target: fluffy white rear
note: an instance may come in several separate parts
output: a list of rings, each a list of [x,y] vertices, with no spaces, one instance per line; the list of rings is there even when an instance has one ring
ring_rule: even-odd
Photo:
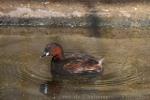
[[[101,67],[104,60],[104,58],[103,58],[99,60],[98,63],[99,67],[100,65]]]

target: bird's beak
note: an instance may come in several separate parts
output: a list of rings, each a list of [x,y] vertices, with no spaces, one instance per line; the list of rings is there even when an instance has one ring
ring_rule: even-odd
[[[45,52],[41,57],[42,58],[50,55],[50,53],[49,52]]]

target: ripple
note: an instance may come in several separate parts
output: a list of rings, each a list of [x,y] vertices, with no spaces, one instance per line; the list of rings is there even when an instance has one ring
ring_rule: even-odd
[[[38,54],[34,54],[35,56],[31,55],[34,53],[29,53],[24,56],[20,57],[23,59],[19,60],[19,58],[13,59],[12,59],[10,55],[9,59],[7,56],[7,61],[5,60],[1,61],[1,65],[4,65],[1,67],[1,72],[4,77],[10,81],[16,79],[14,80],[18,80],[18,76],[21,80],[34,81],[39,82],[43,82],[52,80],[52,78],[50,72],[50,58],[47,58],[41,59],[36,55],[40,55]],[[136,66],[130,65],[125,65],[113,63],[108,62],[107,64],[104,64],[104,73],[102,77],[98,77],[94,83],[90,84],[92,86],[100,86],[98,87],[109,86],[126,85],[134,83],[139,79],[139,76],[143,73],[138,73],[137,68]],[[67,54],[71,53],[72,52],[67,52]],[[12,76],[13,74],[13,78]],[[88,83],[87,84],[88,86]]]
[[[31,51],[31,52],[26,53],[20,57],[19,66],[18,68],[19,72],[20,75],[19,75],[22,80],[27,80],[39,82],[51,80],[51,78],[49,67],[46,63],[50,62],[49,61],[48,59],[44,60],[46,59],[40,59],[40,55],[39,57],[40,54],[33,54],[35,53]]]
[[[104,86],[111,86],[122,85],[126,85],[130,83],[130,84],[136,82],[138,80],[140,73],[137,73],[136,70],[137,70],[134,66],[128,65],[124,66],[119,66],[119,69],[118,67],[116,68],[113,67],[113,71],[111,72],[108,71],[108,73],[107,71],[105,75],[105,72],[103,76],[99,81],[98,79],[95,83],[95,85],[99,86],[103,85]]]
[[[140,74],[141,73],[137,73],[136,69],[137,68],[131,65],[123,65],[125,66],[118,65],[110,67],[108,67],[112,64],[107,64],[107,66],[104,65],[105,68],[103,76],[98,78],[96,78],[98,79],[94,82],[95,83],[90,85],[99,86],[108,86],[125,85],[131,83],[137,82],[135,81],[138,80],[138,78]],[[29,63],[30,62],[26,63],[22,63],[21,67],[19,68],[20,72],[22,78],[25,78],[33,81],[37,80],[35,81],[50,81],[52,78],[50,72],[50,59],[48,58],[44,59],[37,59]]]

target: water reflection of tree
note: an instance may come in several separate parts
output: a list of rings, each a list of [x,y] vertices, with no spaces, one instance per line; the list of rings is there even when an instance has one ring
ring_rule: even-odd
[[[91,0],[89,0],[85,2],[82,1],[82,2],[85,6],[86,8],[87,6],[87,13],[90,14],[86,17],[87,23],[89,28],[88,28],[90,32],[90,36],[99,37],[100,37],[100,31],[99,33],[100,27],[99,28],[100,20],[100,19],[97,15],[97,11],[95,7],[95,3],[97,3]]]
[[[89,28],[90,36],[99,37],[100,37],[100,31],[99,33],[100,28],[99,25],[101,21],[99,16],[97,16],[97,11],[95,7],[95,5],[99,2],[106,2],[102,0],[103,1],[95,0],[53,0],[50,2],[57,3],[66,3],[64,4],[71,3],[75,3],[73,4],[79,3],[85,6],[86,7],[86,11],[88,15],[85,17],[87,25],[88,30]]]
[[[89,30],[91,34],[91,36],[98,37],[100,36],[100,31],[99,33],[100,26],[99,28],[100,21],[99,17],[95,14],[98,12],[94,11],[91,11],[89,16],[87,17],[87,21],[89,24]]]

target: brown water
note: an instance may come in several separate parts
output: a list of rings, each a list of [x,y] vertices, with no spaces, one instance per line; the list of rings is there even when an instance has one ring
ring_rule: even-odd
[[[1,34],[0,37],[0,96],[0,100],[50,100],[54,99],[59,100],[100,100],[98,99],[107,100],[143,100],[149,100],[150,96],[150,67],[149,63],[150,59],[150,38],[122,38],[118,39],[104,38],[100,38],[90,37],[78,34],[71,34],[73,35],[65,34],[55,34],[41,35],[37,34],[29,35],[5,35]],[[66,81],[62,83],[53,82],[49,82],[48,85],[41,85],[53,80],[49,71],[50,60],[49,58],[41,59],[40,56],[46,44],[54,41],[59,43],[63,46],[65,53],[78,52],[83,52],[94,56],[98,58],[105,57],[104,65],[105,69],[103,76],[95,81],[91,83],[70,82]],[[33,31],[36,33],[36,30]]]

